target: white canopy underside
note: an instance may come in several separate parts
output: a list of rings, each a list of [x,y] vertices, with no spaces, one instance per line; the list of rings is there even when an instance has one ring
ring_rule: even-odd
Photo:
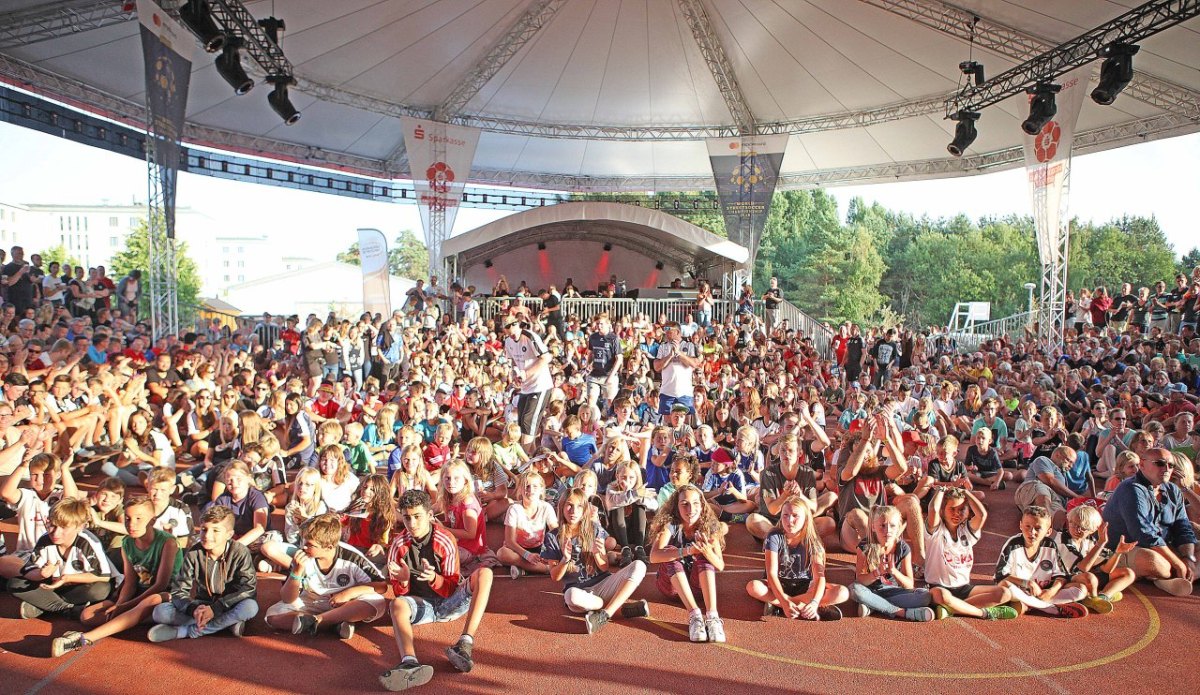
[[[301,83],[291,93],[304,118],[289,128],[267,107],[263,84],[238,98],[213,68],[212,57],[196,48],[188,108],[189,138],[193,143],[390,177],[409,177],[398,116],[430,114],[482,73],[489,76],[449,118],[483,127],[471,181],[565,190],[694,190],[714,187],[703,137],[733,135],[735,120],[684,11],[694,0],[290,0],[275,4],[275,14],[288,22],[282,45]],[[1025,100],[1016,96],[984,110],[976,143],[960,161],[946,154],[954,123],[944,120],[941,100],[961,85],[958,63],[973,55],[992,76],[1141,4],[1132,0],[957,0],[958,9],[933,0],[701,0],[712,35],[723,50],[743,101],[756,123],[791,133],[781,173],[783,188],[970,174],[1018,165]],[[32,89],[109,113],[135,114],[144,100],[142,61],[136,20],[130,20],[24,45],[0,43],[1,76],[11,83],[19,68],[33,72]],[[1086,101],[1080,119],[1079,150],[1096,150],[1200,130],[1200,24],[1195,18],[1143,42],[1134,67],[1152,87],[1139,97],[1126,92],[1109,108]],[[505,59],[488,59],[529,13],[544,6],[541,25]],[[977,41],[973,51],[965,39],[972,12],[993,36],[1024,37],[1025,43]],[[61,5],[43,0],[0,0],[0,12]],[[94,89],[65,96],[49,73]],[[271,14],[272,2],[244,2],[258,19]]]

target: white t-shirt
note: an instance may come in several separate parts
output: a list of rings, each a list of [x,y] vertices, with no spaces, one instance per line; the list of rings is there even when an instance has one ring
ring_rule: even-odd
[[[1043,539],[1032,560],[1026,554],[1024,537],[1019,534],[1009,538],[1002,547],[994,576],[997,581],[1009,576],[1035,583],[1045,589],[1057,578],[1066,578],[1066,572],[1054,541],[1050,538]]]
[[[341,485],[336,485],[329,481],[322,479],[322,498],[329,510],[335,512],[340,512],[349,507],[353,495],[359,484],[359,479],[355,474],[349,473]]]
[[[528,549],[537,549],[542,546],[547,525],[557,526],[557,520],[555,512],[549,503],[543,500],[537,504],[531,517],[520,502],[510,506],[506,512],[504,526],[516,529],[516,541],[522,547]]]
[[[52,563],[58,565],[59,571],[53,576],[60,577],[65,575],[90,573],[100,576],[110,576],[115,579],[114,586],[119,585],[123,577],[121,571],[115,568],[106,555],[102,544],[90,531],[82,529],[74,542],[68,549],[65,557],[47,535],[42,535],[31,550],[31,555],[21,571],[22,575]]]
[[[505,354],[513,365],[522,370],[528,369],[539,357],[547,352],[547,347],[541,338],[533,332],[523,329],[518,338],[514,340],[511,336],[506,337],[504,341]],[[549,369],[549,365],[544,365],[538,372],[525,380],[522,384],[520,390],[521,394],[541,393],[553,389],[553,379]]]
[[[177,538],[188,538],[191,534],[192,517],[188,510],[180,502],[172,500],[161,514],[156,517],[153,526],[156,530],[161,530]]]
[[[693,396],[693,376],[694,368],[685,365],[677,359],[672,361],[663,368],[660,395],[672,397]],[[695,344],[690,342],[680,342],[680,354],[695,358],[697,354]],[[674,345],[670,343],[664,343],[659,346],[656,359],[662,359],[675,353]]]
[[[974,547],[981,538],[971,528],[969,522],[963,522],[953,534],[944,523],[925,533],[926,552],[925,579],[928,584],[949,587],[959,587],[970,583],[974,559]]]
[[[42,500],[32,489],[22,488],[19,491],[19,498],[16,508],[18,519],[18,529],[17,552],[23,552],[32,550],[40,537],[46,533],[46,526],[51,506],[59,501],[63,495],[61,489],[55,489],[47,500]]]
[[[322,573],[315,559],[309,558],[300,571],[302,578],[303,594],[312,597],[322,597],[331,595],[349,587],[384,581],[384,577],[378,568],[369,561],[360,551],[341,541],[328,572]]]

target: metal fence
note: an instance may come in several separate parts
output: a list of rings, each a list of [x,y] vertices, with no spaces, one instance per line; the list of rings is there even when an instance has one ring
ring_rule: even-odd
[[[974,325],[967,329],[952,332],[948,335],[956,340],[960,350],[973,351],[985,342],[1001,337],[1007,337],[1012,338],[1021,336],[1029,325],[1034,319],[1034,315],[1029,312],[1022,312],[1010,316]]]

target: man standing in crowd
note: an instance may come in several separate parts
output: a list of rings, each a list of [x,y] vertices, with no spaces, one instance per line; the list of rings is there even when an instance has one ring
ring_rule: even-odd
[[[117,305],[119,310],[123,313],[136,317],[142,294],[141,271],[134,268],[116,284]]]
[[[6,289],[7,301],[15,306],[17,315],[20,316],[33,305],[34,297],[33,284],[30,275],[31,267],[24,259],[24,251],[22,246],[13,246],[11,250],[12,260],[0,269],[0,277]]]
[[[507,318],[504,328],[506,335],[504,342],[505,354],[513,369],[518,394],[516,407],[517,419],[522,435],[522,444],[530,454],[541,425],[542,412],[554,383],[548,366],[552,357],[541,337],[525,327],[515,318]]]
[[[596,319],[596,330],[587,338],[592,368],[587,378],[587,400],[589,406],[601,405],[605,410],[615,396],[618,388],[618,377],[623,361],[623,356],[618,339],[612,331],[612,323],[607,313],[600,313]]]
[[[701,363],[695,343],[683,342],[679,324],[673,321],[666,324],[666,332],[665,341],[659,345],[657,357],[654,361],[654,369],[662,375],[659,397],[658,410],[660,415],[667,415],[675,404],[686,406],[690,415],[694,413],[693,388],[693,372]]]
[[[770,277],[770,285],[762,297],[764,302],[766,323],[766,330],[769,334],[777,325],[778,310],[783,301],[783,296],[781,291],[778,286],[778,281],[777,277]]]

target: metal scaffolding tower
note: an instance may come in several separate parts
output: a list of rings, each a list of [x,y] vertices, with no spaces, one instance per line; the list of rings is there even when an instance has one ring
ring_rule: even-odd
[[[168,136],[157,132],[156,124],[160,120],[152,112],[148,121],[148,136],[146,140],[146,152],[148,187],[148,253],[149,257],[148,280],[151,327],[155,339],[178,332],[179,328],[176,241],[173,233],[168,233],[167,209],[163,184],[163,168],[156,157],[157,143]],[[151,110],[149,98],[146,109]]]

